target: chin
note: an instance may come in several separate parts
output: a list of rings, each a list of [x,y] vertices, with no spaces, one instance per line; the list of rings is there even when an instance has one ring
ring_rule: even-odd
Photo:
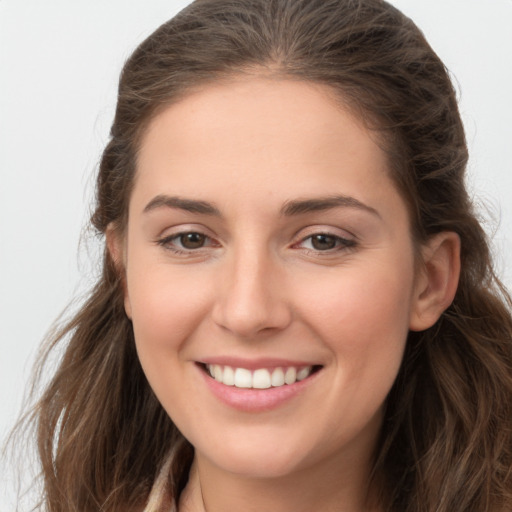
[[[247,439],[245,443],[234,442],[219,444],[220,449],[203,452],[196,448],[196,455],[198,459],[205,458],[212,464],[222,470],[242,477],[263,479],[268,478],[281,478],[304,468],[307,464],[304,449],[299,446],[286,445],[281,441],[270,442],[267,436],[260,443]]]
[[[250,458],[238,456],[220,461],[218,465],[220,469],[230,473],[235,474],[241,477],[257,479],[270,479],[281,478],[294,473],[300,469],[300,464],[295,460],[289,459],[281,460],[277,460],[267,457]]]

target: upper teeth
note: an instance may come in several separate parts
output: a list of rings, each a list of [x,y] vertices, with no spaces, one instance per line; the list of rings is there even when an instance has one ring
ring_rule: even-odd
[[[298,368],[294,367],[278,368],[271,370],[265,368],[257,369],[253,371],[243,368],[236,368],[214,364],[208,364],[206,367],[211,376],[217,381],[229,386],[234,386],[240,388],[247,388],[266,389],[272,387],[279,387],[287,384],[289,385],[304,379],[310,375],[312,371],[312,366]]]

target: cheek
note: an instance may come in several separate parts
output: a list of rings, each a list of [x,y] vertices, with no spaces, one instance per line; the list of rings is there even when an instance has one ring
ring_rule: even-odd
[[[132,320],[136,347],[139,359],[149,384],[173,421],[185,426],[185,430],[189,430],[187,418],[197,418],[199,405],[188,397],[194,396],[195,390],[189,375],[194,366],[187,364],[190,338],[203,320],[207,301],[205,289],[201,290],[195,283],[186,277],[186,273],[173,271],[169,266],[160,266],[153,271],[147,268],[142,272],[131,272],[128,282],[128,290],[132,313]]]
[[[411,296],[409,287],[390,279],[376,279],[372,282],[366,282],[347,280],[338,288],[325,296],[323,302],[324,306],[317,313],[321,322],[329,332],[329,338],[337,339],[336,332],[350,334],[349,338],[357,347],[360,343],[376,341],[372,336],[380,332],[379,337],[407,332],[408,321],[409,317]]]
[[[204,279],[199,276],[192,278],[185,271],[160,264],[152,266],[141,265],[128,271],[127,290],[130,306],[136,344],[140,359],[145,369],[154,366],[161,366],[163,361],[177,358],[189,335],[202,321],[208,308],[209,299]]]
[[[318,281],[313,286],[318,287],[316,293],[309,288],[309,296],[317,297],[310,302],[309,310],[303,314],[310,326],[329,348],[338,368],[340,377],[351,381],[354,386],[366,386],[370,388],[378,382],[382,386],[390,387],[398,371],[407,339],[412,298],[413,278],[412,265],[405,262],[402,273],[391,267],[367,267],[356,272],[352,267],[350,272],[323,283]]]

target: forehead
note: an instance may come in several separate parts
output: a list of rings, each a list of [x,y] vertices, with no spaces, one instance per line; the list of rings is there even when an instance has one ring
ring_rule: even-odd
[[[136,190],[149,200],[151,195],[164,193],[181,194],[209,200],[214,193],[222,200],[231,198],[234,191],[249,198],[258,193],[284,201],[292,197],[342,193],[356,196],[365,202],[379,195],[383,187],[394,188],[389,177],[387,158],[376,138],[354,114],[349,111],[327,86],[298,81],[251,77],[242,77],[226,82],[210,85],[192,93],[159,113],[150,123],[142,139],[138,160]]]
[[[339,135],[341,127],[346,126],[349,130],[355,126],[376,140],[375,134],[371,134],[364,128],[363,123],[349,108],[339,93],[329,86],[313,82],[247,75],[235,76],[218,82],[210,83],[194,89],[189,93],[179,97],[178,101],[157,114],[149,124],[142,138],[142,145],[159,130],[170,127],[170,123],[178,120],[183,141],[193,133],[198,143],[203,135],[213,130],[219,132],[236,128],[240,139],[244,139],[247,146],[250,142],[246,135],[267,135],[270,140],[275,133],[280,135],[279,143],[286,141],[286,132],[298,136],[300,131],[312,142],[322,139],[328,141],[331,137]],[[310,139],[314,131],[315,140]]]

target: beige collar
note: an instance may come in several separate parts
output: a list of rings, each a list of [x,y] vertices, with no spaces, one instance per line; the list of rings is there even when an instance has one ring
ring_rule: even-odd
[[[173,457],[168,457],[161,469],[157,478],[154,483],[149,496],[147,504],[143,512],[177,512],[175,504],[168,504],[168,498],[167,485],[172,458]]]

